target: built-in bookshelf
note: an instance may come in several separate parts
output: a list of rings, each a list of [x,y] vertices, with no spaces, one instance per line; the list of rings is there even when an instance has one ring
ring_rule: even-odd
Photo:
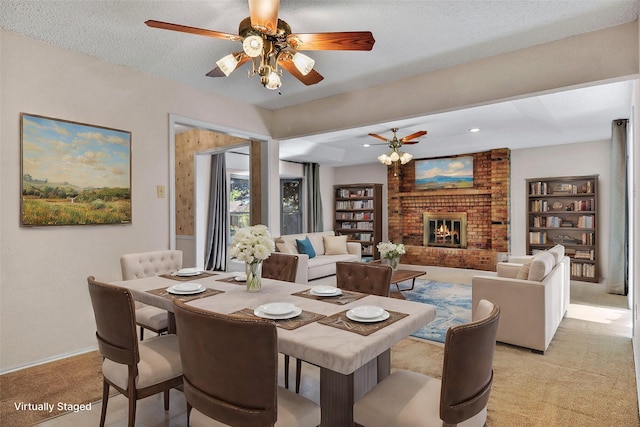
[[[597,197],[598,175],[526,179],[528,193],[527,200],[527,252],[532,255],[561,243],[565,248],[565,254],[570,257],[570,275],[573,280],[599,282],[598,259],[598,206]]]
[[[347,235],[348,242],[357,242],[361,244],[363,261],[378,259],[377,244],[381,241],[382,235],[382,184],[353,184],[349,185],[334,185],[335,203],[335,224],[334,228],[336,235]]]

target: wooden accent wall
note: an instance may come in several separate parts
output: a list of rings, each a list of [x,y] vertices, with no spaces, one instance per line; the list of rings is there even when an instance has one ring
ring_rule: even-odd
[[[246,144],[247,140],[240,138],[201,129],[196,129],[175,135],[175,168],[176,210],[176,235],[194,236],[194,161],[195,153],[218,147]]]
[[[509,252],[510,236],[509,211],[510,200],[510,150],[505,148],[472,154],[474,159],[474,188],[443,190],[415,190],[415,160],[399,168],[398,174],[394,177],[393,168],[389,167],[388,180],[388,234],[391,241],[404,243],[407,247],[407,254],[402,257],[401,262],[408,264],[442,266],[494,271],[499,252]],[[467,239],[467,249],[428,247],[423,245],[423,212],[466,212],[468,220]]]

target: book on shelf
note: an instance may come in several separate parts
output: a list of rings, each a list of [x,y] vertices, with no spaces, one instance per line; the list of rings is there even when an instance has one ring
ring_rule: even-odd
[[[546,244],[547,242],[547,233],[545,232],[530,232],[529,235],[529,240],[531,244]]]

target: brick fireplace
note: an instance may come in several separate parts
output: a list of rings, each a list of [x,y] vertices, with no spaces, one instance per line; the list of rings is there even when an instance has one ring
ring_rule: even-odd
[[[472,188],[421,190],[416,189],[415,180],[415,160],[400,167],[396,177],[389,167],[388,180],[388,234],[391,241],[404,243],[408,252],[402,257],[401,262],[407,264],[443,266],[495,271],[499,253],[509,252],[510,227],[509,222],[510,188],[510,150],[506,148],[471,154],[473,158],[474,179]],[[445,235],[452,235],[452,231],[436,230],[433,244],[429,244],[428,225],[425,221],[427,214],[434,218],[436,229],[445,224],[441,221],[450,221],[465,217],[466,248],[462,244],[462,237],[445,239]],[[447,227],[462,227],[462,220],[457,226],[452,222],[446,223]]]

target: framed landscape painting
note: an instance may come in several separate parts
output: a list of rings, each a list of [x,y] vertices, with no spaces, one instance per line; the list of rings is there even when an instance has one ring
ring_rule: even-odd
[[[473,186],[473,156],[463,156],[461,157],[455,157],[438,159],[418,160],[415,164],[415,180],[416,190],[469,188]]]
[[[30,226],[125,224],[131,222],[131,132],[22,113],[21,118],[21,226]]]

